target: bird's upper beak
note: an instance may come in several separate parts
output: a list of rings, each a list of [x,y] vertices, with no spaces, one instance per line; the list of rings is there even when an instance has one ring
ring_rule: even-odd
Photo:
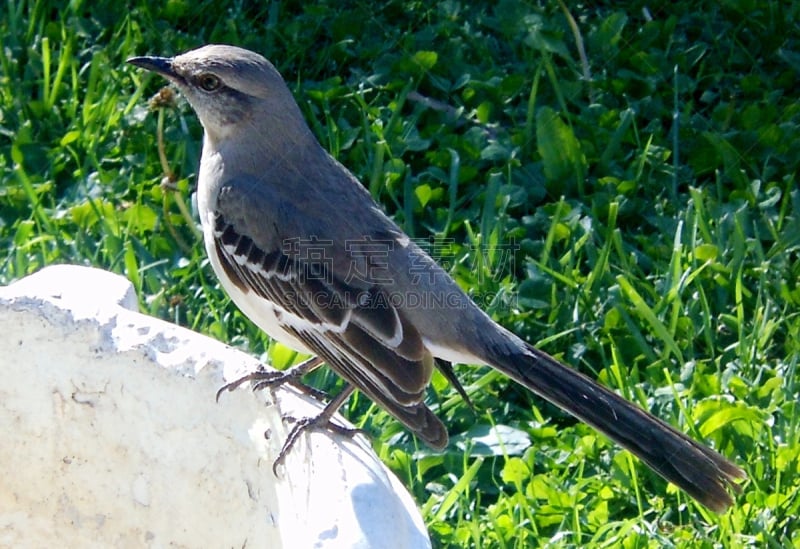
[[[172,58],[149,56],[142,56],[140,57],[133,57],[128,59],[127,62],[144,69],[155,72],[171,80],[176,81],[181,79],[179,75],[175,72]]]

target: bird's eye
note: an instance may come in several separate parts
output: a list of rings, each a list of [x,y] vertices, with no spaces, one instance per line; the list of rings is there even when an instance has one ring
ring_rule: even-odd
[[[218,90],[222,84],[220,79],[215,75],[210,73],[206,73],[198,76],[198,84],[200,88],[207,92],[212,92]]]

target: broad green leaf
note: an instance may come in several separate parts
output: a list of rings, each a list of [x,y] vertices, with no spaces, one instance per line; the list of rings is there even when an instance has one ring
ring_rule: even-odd
[[[572,130],[560,117],[557,112],[548,107],[541,107],[537,113],[536,122],[537,149],[542,159],[546,178],[552,182],[559,182],[567,178],[574,176],[583,162],[583,156],[580,149],[580,145]]]

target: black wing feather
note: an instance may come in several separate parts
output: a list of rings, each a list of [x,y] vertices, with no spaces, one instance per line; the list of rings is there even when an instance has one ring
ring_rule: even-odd
[[[214,222],[215,248],[225,273],[245,293],[252,292],[278,306],[282,311],[306,322],[305,328],[287,319],[283,328],[301,341],[343,378],[361,390],[433,447],[442,449],[447,443],[447,433],[443,424],[427,407],[423,401],[434,363],[433,358],[423,344],[420,334],[389,301],[382,288],[376,286],[366,289],[349,287],[343,280],[338,279],[321,265],[308,276],[307,266],[301,260],[289,256],[284,249],[261,250],[248,235],[243,234],[221,214],[217,212]]]

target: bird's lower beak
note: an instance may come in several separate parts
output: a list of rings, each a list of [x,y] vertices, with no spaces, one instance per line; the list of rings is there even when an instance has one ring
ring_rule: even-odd
[[[126,62],[144,69],[155,72],[169,79],[174,81],[179,79],[179,75],[175,72],[171,58],[150,56],[142,56],[140,57],[133,57],[128,59]]]

